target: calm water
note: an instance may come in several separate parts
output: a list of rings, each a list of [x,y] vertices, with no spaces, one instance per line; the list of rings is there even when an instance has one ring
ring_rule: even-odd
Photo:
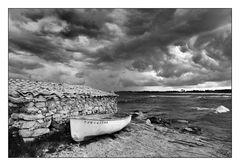
[[[124,92],[126,93],[119,93],[118,105],[120,112],[129,112],[137,110],[153,114],[157,114],[162,113],[166,114],[167,119],[168,118],[185,119],[190,121],[192,125],[201,127],[203,131],[203,135],[208,136],[212,138],[217,139],[228,142],[231,142],[232,138],[232,99],[230,93],[185,93],[171,93],[167,94],[147,93],[146,94],[132,93]],[[230,111],[228,112],[215,114],[215,109],[220,106],[227,107]]]

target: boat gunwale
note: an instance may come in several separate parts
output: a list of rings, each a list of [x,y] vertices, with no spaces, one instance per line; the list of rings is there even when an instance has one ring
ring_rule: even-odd
[[[70,119],[83,120],[98,121],[110,121],[123,120],[129,118],[131,118],[131,115],[127,115],[126,117],[118,117],[106,119],[102,119],[100,118],[98,119],[94,118],[96,119],[92,118],[89,119],[85,117],[71,117],[68,119],[72,120]]]

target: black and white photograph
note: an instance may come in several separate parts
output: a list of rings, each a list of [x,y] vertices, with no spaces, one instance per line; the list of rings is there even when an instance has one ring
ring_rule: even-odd
[[[76,8],[81,6],[74,8],[8,8],[8,158],[232,158],[232,8]]]

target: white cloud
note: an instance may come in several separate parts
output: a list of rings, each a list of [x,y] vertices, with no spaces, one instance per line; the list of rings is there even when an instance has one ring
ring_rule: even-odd
[[[117,24],[110,23],[106,22],[108,23],[105,23],[104,31],[108,34],[111,34],[109,35],[114,36],[118,38],[118,37],[120,38],[125,36],[124,32],[123,31]]]
[[[169,60],[174,64],[178,64],[181,63],[183,65],[187,65],[191,63],[191,60],[193,56],[191,52],[187,51],[186,52],[182,52],[180,49],[180,46],[174,46],[170,45],[169,47],[168,45],[168,49],[169,53],[173,55],[173,58]]]
[[[91,38],[88,37],[83,35],[79,35],[76,39],[61,39],[60,37],[59,42],[62,44],[60,45],[66,49],[68,49],[77,52],[82,52],[87,51],[93,53],[97,51],[98,49],[103,48],[111,44],[111,42],[107,40],[98,40]]]
[[[57,33],[63,31],[67,27],[67,23],[64,21],[52,16],[48,17],[45,17],[35,22],[36,21],[31,21],[24,23],[22,23],[21,27],[26,30],[32,32],[44,32]]]

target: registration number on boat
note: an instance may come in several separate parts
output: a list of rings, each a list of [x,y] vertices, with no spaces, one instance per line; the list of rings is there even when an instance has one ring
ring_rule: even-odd
[[[89,121],[85,120],[84,123],[89,124],[107,124],[109,122],[105,121]]]

